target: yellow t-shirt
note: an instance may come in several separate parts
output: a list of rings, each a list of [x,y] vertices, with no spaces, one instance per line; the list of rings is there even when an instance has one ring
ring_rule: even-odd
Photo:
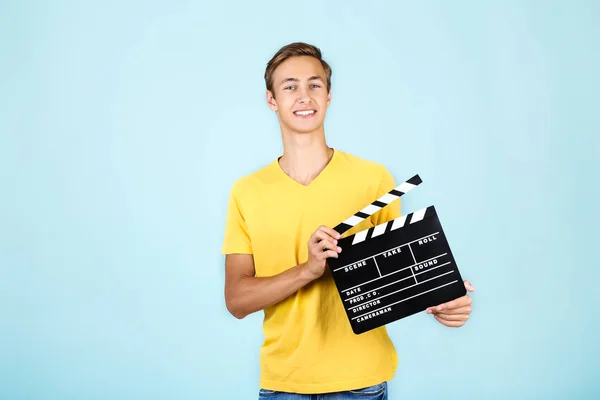
[[[285,174],[276,159],[267,166],[236,181],[231,189],[222,254],[253,254],[257,277],[273,276],[308,260],[308,238],[321,225],[334,227],[396,186],[394,178],[384,166],[335,149],[332,159],[318,176],[308,185],[302,185]],[[385,326],[357,335],[353,333],[329,269],[327,267],[323,276],[305,286],[281,302],[264,310],[264,340],[260,353],[260,387],[271,390],[300,393],[323,393],[361,388],[388,381],[394,376],[398,362],[396,350],[387,333]],[[400,199],[349,230],[346,236],[400,216]]]

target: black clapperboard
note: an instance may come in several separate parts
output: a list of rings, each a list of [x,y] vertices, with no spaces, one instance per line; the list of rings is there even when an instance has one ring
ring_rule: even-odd
[[[338,245],[343,249],[338,258],[328,258],[328,264],[351,326],[356,335],[422,311],[429,307],[453,300],[466,294],[466,290],[434,206],[430,206],[417,211],[338,240]],[[334,228],[338,233],[342,234],[423,182],[419,175],[415,175]]]

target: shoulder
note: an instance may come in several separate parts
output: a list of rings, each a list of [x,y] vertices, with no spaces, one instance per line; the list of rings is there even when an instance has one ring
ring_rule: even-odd
[[[365,174],[371,177],[379,177],[382,179],[387,179],[392,176],[388,168],[381,163],[371,160],[346,152],[337,149],[339,157],[346,167],[355,171],[361,175]]]
[[[231,186],[231,195],[238,198],[247,196],[250,194],[258,192],[265,185],[273,182],[277,177],[276,171],[275,169],[277,160],[269,162],[270,163],[254,170],[246,174],[235,180]]]

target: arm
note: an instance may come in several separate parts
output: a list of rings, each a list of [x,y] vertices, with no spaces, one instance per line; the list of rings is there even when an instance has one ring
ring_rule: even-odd
[[[228,254],[225,261],[226,272],[225,281],[225,296],[227,308],[231,314],[240,320],[250,314],[280,302],[313,280],[307,268],[306,263],[295,266],[277,275],[269,277],[255,277],[254,260],[252,254]]]
[[[225,299],[227,308],[231,314],[240,320],[250,314],[280,302],[310,282],[320,277],[324,272],[327,257],[337,257],[341,250],[337,245],[337,238],[342,237],[337,232],[330,228],[322,226],[312,235],[308,243],[309,255],[307,262],[293,267],[277,275],[266,277],[255,277],[255,268],[253,256],[249,254],[227,254],[225,262],[226,273],[225,280]]]

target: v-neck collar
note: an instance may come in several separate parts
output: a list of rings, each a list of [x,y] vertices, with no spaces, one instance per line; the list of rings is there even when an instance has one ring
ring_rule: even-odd
[[[333,155],[329,161],[321,171],[309,184],[305,185],[297,181],[288,175],[281,167],[279,163],[280,156],[274,160],[274,165],[282,179],[288,181],[295,186],[299,187],[301,189],[306,190],[314,186],[318,181],[322,180],[324,175],[328,173],[330,169],[332,169],[338,157],[338,151],[333,147]]]

